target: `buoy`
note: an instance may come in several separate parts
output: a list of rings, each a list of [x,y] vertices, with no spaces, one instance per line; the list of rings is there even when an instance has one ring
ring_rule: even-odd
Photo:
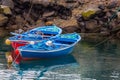
[[[10,45],[11,43],[12,42],[8,39],[6,39],[5,42],[6,45]]]
[[[15,51],[16,56],[17,55],[19,55],[19,50],[17,48]]]

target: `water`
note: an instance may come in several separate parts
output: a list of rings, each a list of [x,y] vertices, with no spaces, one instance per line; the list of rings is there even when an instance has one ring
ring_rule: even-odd
[[[10,51],[12,49],[7,47],[7,49],[6,50],[2,48],[0,52],[0,79],[3,80],[120,80],[120,41],[118,40],[110,40],[106,42],[100,44],[99,43],[101,41],[92,41],[86,40],[88,41],[82,40],[84,41],[80,41],[76,46],[72,54],[62,57],[50,59],[46,59],[30,61],[24,61],[19,65],[15,65],[15,64],[9,68],[8,67],[7,61],[5,57],[5,53]],[[97,44],[99,44],[100,45],[94,46]]]

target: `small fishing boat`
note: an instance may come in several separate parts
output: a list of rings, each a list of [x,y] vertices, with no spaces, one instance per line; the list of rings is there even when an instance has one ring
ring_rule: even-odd
[[[72,52],[75,45],[79,42],[81,38],[79,34],[75,33],[69,33],[67,34],[62,34],[58,36],[55,38],[50,39],[48,40],[44,40],[40,42],[34,42],[34,45],[33,43],[31,44],[27,44],[29,45],[22,46],[15,50],[15,54],[19,55],[24,59],[31,59],[32,57],[32,59],[36,58],[34,59],[41,58],[48,58],[57,57],[61,56],[66,55]]]
[[[52,26],[48,26],[38,27],[24,33],[20,34],[15,33],[11,32],[12,36],[13,34],[14,36],[9,38],[10,41],[13,48],[15,49],[19,47],[19,46],[23,46],[31,42],[31,41],[38,42],[42,40],[49,39],[47,38],[55,37],[61,34],[62,33],[62,29],[54,25]]]

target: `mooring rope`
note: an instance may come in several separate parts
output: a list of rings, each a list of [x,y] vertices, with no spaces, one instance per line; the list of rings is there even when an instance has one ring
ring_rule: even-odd
[[[15,62],[16,61],[20,54],[17,54],[17,55],[13,61],[12,64],[13,66]]]

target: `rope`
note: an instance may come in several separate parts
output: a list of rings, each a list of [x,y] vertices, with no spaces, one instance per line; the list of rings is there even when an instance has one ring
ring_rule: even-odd
[[[18,54],[12,63],[13,66],[15,62],[19,55],[20,54]]]

